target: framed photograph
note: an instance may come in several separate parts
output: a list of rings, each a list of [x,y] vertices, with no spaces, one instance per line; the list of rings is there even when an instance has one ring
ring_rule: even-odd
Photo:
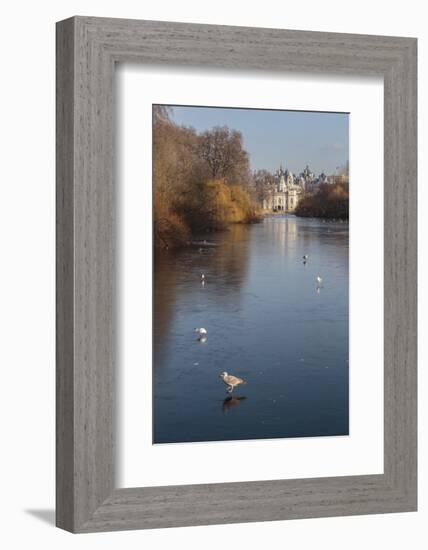
[[[348,295],[349,113],[342,113],[168,105],[153,105],[153,174],[154,240],[153,391],[153,444],[349,435]],[[277,164],[285,150],[292,160]],[[218,378],[223,382],[226,391],[220,392]]]
[[[406,38],[79,17],[57,23],[57,526],[74,533],[410,511],[417,509],[416,338],[416,158],[417,152],[416,39]]]

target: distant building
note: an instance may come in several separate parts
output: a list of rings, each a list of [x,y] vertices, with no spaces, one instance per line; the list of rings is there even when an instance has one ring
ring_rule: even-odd
[[[300,177],[304,182],[305,187],[310,184],[315,180],[315,175],[310,169],[308,165],[307,164],[304,170],[301,174]]]
[[[270,194],[263,202],[263,208],[266,210],[276,211],[293,212],[304,193],[304,186],[302,186],[300,178],[296,179],[291,171],[287,169],[284,171],[281,166],[274,176],[273,188]]]
[[[305,168],[297,177],[287,169],[283,170],[282,165],[275,173],[273,177],[273,181],[266,185],[269,187],[268,195],[263,201],[263,209],[276,212],[294,212],[299,202],[305,194],[312,194],[317,193],[321,184],[347,183],[349,179],[347,175],[338,175],[328,176],[323,172],[317,177],[307,164]]]

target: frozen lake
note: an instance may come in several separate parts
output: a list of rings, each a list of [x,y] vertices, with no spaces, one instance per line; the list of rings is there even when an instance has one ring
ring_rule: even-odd
[[[160,252],[156,254],[154,274],[154,339],[153,394],[154,411],[153,442],[160,443],[344,435],[348,433],[348,224],[283,215],[265,218],[263,223],[252,225],[234,225],[228,231],[201,236],[201,243],[179,252]],[[244,378],[247,384],[237,387],[230,396],[218,375],[223,371]],[[205,327],[208,332],[206,342],[199,342],[194,327]],[[317,288],[317,275],[324,279],[321,287]],[[301,260],[304,254],[310,255],[306,264]],[[200,276],[206,274],[206,283],[202,286]]]

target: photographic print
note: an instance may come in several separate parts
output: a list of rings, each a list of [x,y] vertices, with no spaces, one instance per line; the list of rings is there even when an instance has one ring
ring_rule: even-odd
[[[211,106],[153,105],[153,444],[349,435],[349,223],[349,113],[229,108]]]

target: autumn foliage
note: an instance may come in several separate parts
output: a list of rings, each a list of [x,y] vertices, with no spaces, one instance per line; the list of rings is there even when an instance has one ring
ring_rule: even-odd
[[[347,183],[338,183],[334,184],[321,184],[317,192],[313,194],[305,196],[299,203],[295,211],[295,215],[303,217],[313,217],[331,219],[340,219],[345,220],[349,218],[349,192]]]
[[[165,107],[154,107],[153,126],[154,228],[155,246],[162,248],[175,248],[190,244],[194,235],[204,232],[222,230],[232,223],[249,223],[259,219],[249,167],[248,156],[242,145],[242,138],[240,133],[225,127],[217,128],[198,134],[194,129],[176,125],[170,119],[168,111]]]

